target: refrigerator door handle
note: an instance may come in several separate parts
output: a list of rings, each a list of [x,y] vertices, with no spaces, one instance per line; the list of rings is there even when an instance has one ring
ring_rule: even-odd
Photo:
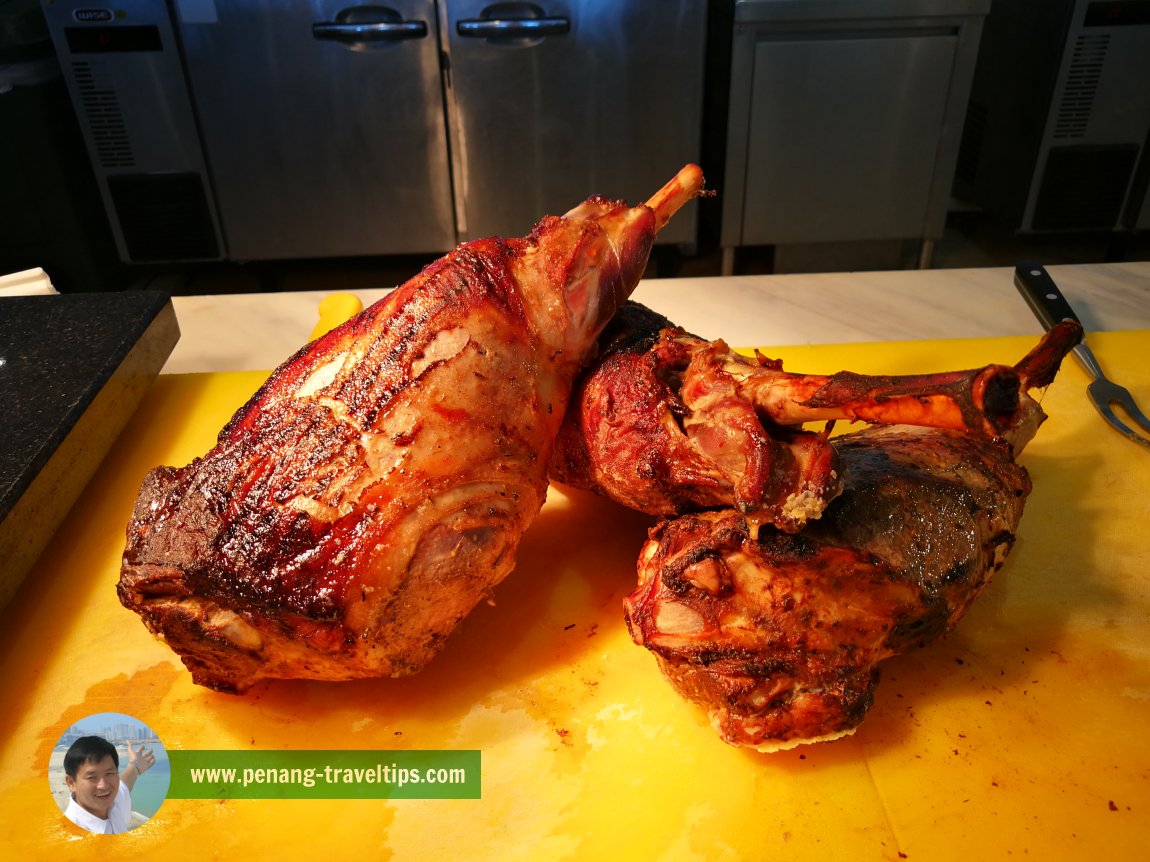
[[[566,17],[540,17],[538,18],[494,18],[464,19],[457,22],[457,32],[461,37],[494,39],[535,38],[549,36],[563,35],[570,31],[570,20]]]
[[[405,21],[391,22],[348,23],[334,22],[319,22],[312,25],[313,35],[316,39],[346,42],[392,42],[426,37],[429,30],[425,21]]]

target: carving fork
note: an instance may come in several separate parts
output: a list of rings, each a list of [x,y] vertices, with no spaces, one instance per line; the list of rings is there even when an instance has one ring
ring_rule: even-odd
[[[1144,446],[1150,447],[1150,421],[1138,406],[1128,390],[1108,379],[1089,347],[1083,339],[1073,349],[1076,358],[1093,379],[1086,390],[1090,400],[1108,423],[1127,438]],[[1063,319],[1078,320],[1077,316],[1053,280],[1041,265],[1023,264],[1015,268],[1015,284],[1032,310],[1047,330]],[[1120,407],[1135,424],[1137,429],[1123,422],[1114,412],[1114,405]]]

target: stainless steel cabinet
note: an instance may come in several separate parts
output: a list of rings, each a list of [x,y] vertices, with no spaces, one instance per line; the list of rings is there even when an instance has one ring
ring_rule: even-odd
[[[996,3],[987,18],[972,90],[955,193],[1006,230],[1043,234],[1090,231],[1124,233],[1150,230],[1150,3],[1095,0],[1049,0],[1043,3]]]
[[[452,247],[455,237],[434,0],[388,0],[388,7],[344,8],[325,0],[282,2],[263,0],[214,0],[214,15],[199,17],[186,11],[205,4],[176,4],[190,85],[230,258],[252,259],[432,252]]]
[[[699,160],[706,4],[697,0],[661,0],[657,3],[586,0],[543,0],[538,4],[452,0],[441,5],[450,69],[448,86],[460,238],[522,234],[540,214],[578,203],[589,194],[600,193],[637,202],[646,198],[687,162]],[[660,237],[661,242],[691,243],[695,237],[695,208],[688,208],[670,223]]]
[[[742,0],[736,3],[722,237],[725,270],[731,271],[734,247],[918,238],[928,242],[942,233],[981,24],[990,0],[805,0]]]
[[[901,37],[767,41],[756,44],[748,137],[753,151],[766,157],[747,159],[743,244],[770,244],[912,237],[922,235],[945,112],[945,98],[957,40],[950,36]]]
[[[562,212],[593,193],[642,201],[686,162],[700,160],[707,0],[615,0],[547,0],[485,3],[472,0],[388,0],[354,5],[343,0],[123,0],[115,10],[69,0],[42,1],[89,149],[122,259],[132,262],[215,259],[248,260],[444,252],[464,238],[523,234],[542,214]],[[696,236],[696,208],[689,208],[660,235],[661,242],[691,244]]]

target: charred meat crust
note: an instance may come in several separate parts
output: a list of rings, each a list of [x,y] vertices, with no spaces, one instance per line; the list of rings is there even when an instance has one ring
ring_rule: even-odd
[[[735,511],[690,514],[654,526],[640,559],[640,585],[626,601],[626,619],[634,640],[654,652],[665,675],[685,698],[705,707],[723,738],[735,745],[766,746],[851,732],[862,720],[873,699],[880,661],[918,647],[950,630],[1001,565],[1010,547],[1031,484],[1025,469],[1013,462],[1008,447],[954,432],[896,426],[866,430],[834,439],[846,471],[845,489],[819,520],[797,535],[753,524]]]

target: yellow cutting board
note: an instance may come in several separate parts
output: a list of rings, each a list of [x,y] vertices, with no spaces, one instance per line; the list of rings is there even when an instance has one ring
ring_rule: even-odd
[[[516,571],[467,619],[432,665],[415,678],[344,683],[269,682],[238,698],[195,687],[175,656],[117,603],[115,590],[124,530],[140,479],[155,464],[181,465],[210,448],[218,430],[265,376],[246,373],[161,377],[8,609],[0,627],[0,707],[5,722],[0,763],[0,841],[10,859],[294,859],[320,852],[333,859],[683,860],[852,859],[1139,858],[1150,840],[1150,453],[1109,430],[1085,399],[1085,373],[1070,359],[1042,403],[1051,417],[1022,457],[1035,482],[1013,556],[955,632],[915,654],[887,661],[874,707],[856,736],[766,756],[729,747],[661,679],[653,658],[627,638],[621,607],[649,521],[588,495],[556,491],[526,538]],[[482,758],[481,800],[167,800],[147,824],[123,836],[88,836],[61,817],[46,779],[50,748],[70,723],[96,712],[124,712],[145,721],[169,749],[480,749]],[[794,371],[905,373],[1015,362],[1038,337],[768,349]],[[1089,336],[1103,365],[1150,405],[1150,331]]]

